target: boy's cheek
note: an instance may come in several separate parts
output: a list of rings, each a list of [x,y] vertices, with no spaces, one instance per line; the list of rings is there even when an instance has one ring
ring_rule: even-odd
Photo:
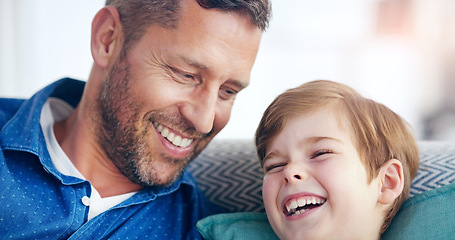
[[[264,205],[268,208],[273,208],[273,206],[277,206],[278,199],[279,187],[273,179],[269,178],[266,175],[263,180],[263,185],[262,192]]]

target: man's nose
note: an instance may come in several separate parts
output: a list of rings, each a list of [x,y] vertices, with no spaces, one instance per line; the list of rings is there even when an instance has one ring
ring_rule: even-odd
[[[186,119],[190,121],[198,132],[205,134],[209,133],[213,128],[214,123],[216,114],[216,110],[218,95],[218,91],[211,89],[204,89],[203,91],[199,91],[193,94],[191,99],[189,99],[187,104],[181,108],[181,112]]]

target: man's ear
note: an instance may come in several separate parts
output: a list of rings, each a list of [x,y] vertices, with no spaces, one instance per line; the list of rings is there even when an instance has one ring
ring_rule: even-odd
[[[116,8],[112,6],[106,6],[99,11],[95,16],[92,22],[91,43],[91,49],[92,55],[96,65],[104,68],[108,66],[111,58],[116,56],[115,51],[116,47],[120,47],[121,43],[122,31],[119,14]]]
[[[378,202],[382,204],[388,204],[393,203],[396,198],[402,193],[404,187],[404,183],[403,168],[401,162],[396,159],[391,159],[382,166],[379,175],[381,182],[380,191],[379,195]]]

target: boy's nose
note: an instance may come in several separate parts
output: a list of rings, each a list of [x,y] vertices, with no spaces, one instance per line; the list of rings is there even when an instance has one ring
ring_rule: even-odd
[[[288,183],[292,181],[297,181],[302,180],[302,176],[299,174],[295,174],[291,176],[286,176],[285,179],[286,183]]]
[[[305,179],[306,174],[305,170],[301,169],[298,167],[292,164],[285,167],[287,168],[284,170],[284,174],[285,182],[288,183],[295,181],[301,181]]]

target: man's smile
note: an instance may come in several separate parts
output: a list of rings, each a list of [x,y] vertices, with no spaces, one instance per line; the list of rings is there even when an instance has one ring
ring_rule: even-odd
[[[184,136],[173,130],[156,122],[152,122],[154,126],[161,135],[162,136],[175,146],[183,148],[185,148],[191,145],[192,144],[194,139],[184,137]]]

